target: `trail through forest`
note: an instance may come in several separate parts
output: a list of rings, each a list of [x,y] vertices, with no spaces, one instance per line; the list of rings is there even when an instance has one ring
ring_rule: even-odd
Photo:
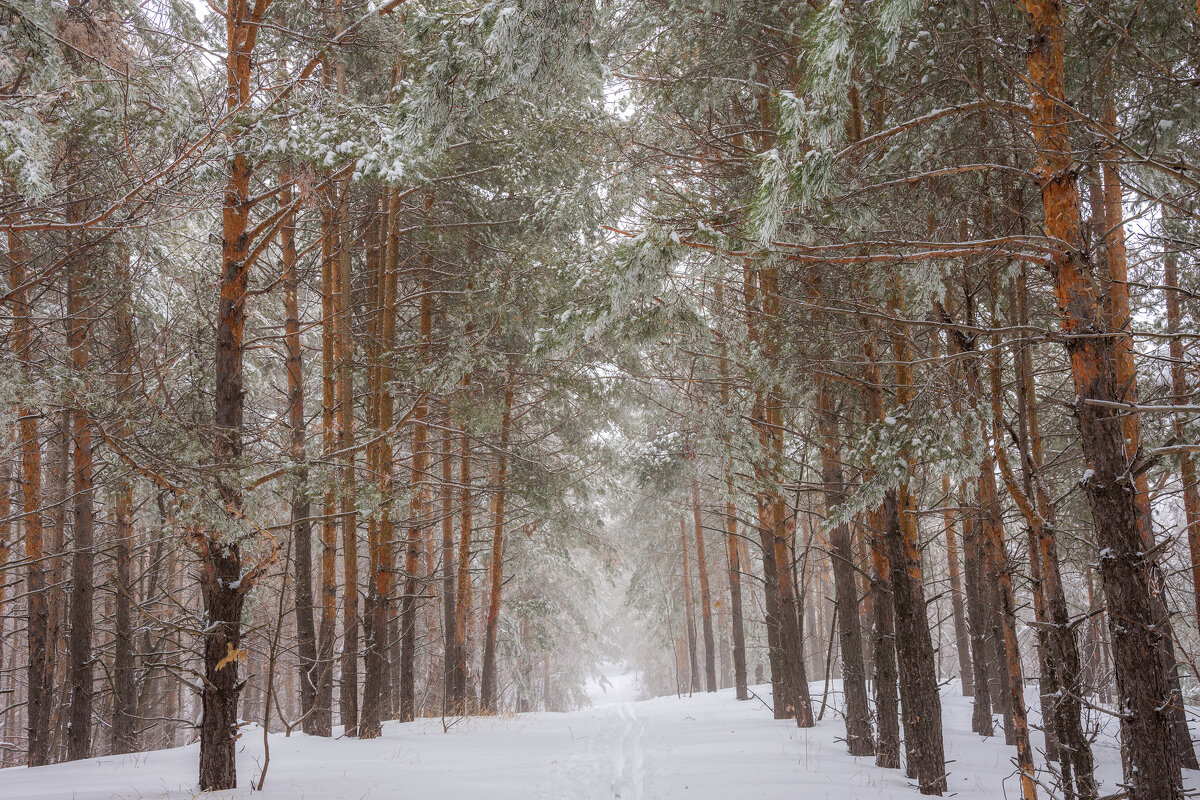
[[[0,798],[383,798],[862,799],[1179,800],[1197,798],[1200,668],[1200,2],[721,0],[0,0],[0,621]]]
[[[897,800],[919,797],[916,786],[899,771],[877,768],[871,758],[849,756],[843,742],[844,728],[833,704],[841,700],[834,687],[824,719],[811,729],[800,729],[788,720],[773,720],[768,706],[756,699],[737,702],[732,689],[680,698],[672,696],[637,701],[637,675],[608,668],[603,679],[589,684],[593,707],[569,713],[530,713],[448,720],[429,718],[407,723],[385,723],[382,738],[366,741],[274,734],[270,737],[271,765],[264,793],[254,793],[249,786],[204,796],[226,800],[254,797],[269,800],[390,800],[394,798],[596,800],[629,800],[761,798],[772,800]],[[0,770],[0,797],[86,800],[178,800],[195,797],[194,770],[196,746],[34,768]],[[981,739],[970,731],[971,706],[953,684],[943,687],[950,794],[965,800],[985,800],[1016,793],[1015,750],[1005,745],[1002,736]],[[1106,728],[1097,744],[1097,773],[1103,794],[1114,793],[1121,773],[1115,726]],[[240,739],[238,773],[257,778],[263,757],[261,731],[250,727]],[[1200,772],[1184,771],[1187,789],[1200,789]],[[755,695],[770,703],[770,686],[751,687]],[[824,685],[815,681],[810,687],[818,706]]]

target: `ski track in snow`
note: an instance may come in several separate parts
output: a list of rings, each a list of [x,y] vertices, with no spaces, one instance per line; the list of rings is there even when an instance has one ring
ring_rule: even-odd
[[[616,707],[623,724],[614,757],[613,797],[623,800],[643,800],[644,796],[645,761],[645,751],[643,743],[643,725],[632,703],[621,703]]]
[[[0,770],[0,798],[8,800],[477,800],[918,800],[921,796],[901,770],[879,770],[872,757],[851,758],[844,748],[844,725],[835,710],[841,699],[834,680],[830,711],[814,729],[798,729],[792,721],[774,720],[760,701],[737,702],[731,689],[684,698],[664,697],[638,702],[636,675],[608,674],[589,687],[593,708],[567,713],[539,712],[457,720],[423,719],[407,724],[386,723],[383,737],[367,741],[272,735],[271,764],[264,793],[252,792],[263,760],[261,729],[247,728],[239,741],[237,790],[199,795],[195,785],[197,746],[117,757],[105,757],[33,769],[18,767]],[[1004,745],[1003,735],[984,740],[970,732],[970,703],[951,685],[943,688],[944,724],[950,795],[960,800],[987,800],[1019,796],[1013,748]],[[1101,732],[1095,752],[1102,795],[1116,791],[1121,759],[1114,745],[1115,725]],[[1193,790],[1200,785],[1200,772],[1185,771],[1185,784]],[[768,703],[770,687],[753,687]],[[1034,732],[1034,748],[1040,751],[1042,734]]]

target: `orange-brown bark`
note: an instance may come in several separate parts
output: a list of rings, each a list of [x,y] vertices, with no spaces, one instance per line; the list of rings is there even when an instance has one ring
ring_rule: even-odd
[[[318,638],[316,710],[313,715],[313,733],[322,736],[332,736],[333,682],[337,603],[337,572],[336,567],[337,535],[336,492],[331,481],[326,487],[322,500],[321,531],[321,618]],[[336,205],[328,190],[320,193],[321,203],[321,340],[322,348],[321,371],[321,433],[322,455],[326,463],[332,462],[336,445],[335,417],[336,383],[334,348],[336,326],[334,297],[336,270],[335,263],[338,256],[340,235]]]
[[[694,533],[696,541],[696,554],[697,572],[700,591],[700,600],[703,638],[705,651],[705,691],[712,692],[717,691],[712,612],[712,606],[698,486],[693,479],[691,494]]]
[[[895,618],[897,658],[900,694],[905,724],[905,747],[909,757],[910,771],[917,780],[922,794],[942,794],[946,789],[945,764],[940,695],[938,689],[933,647],[925,602],[915,503],[906,479],[884,495],[884,521]],[[892,338],[895,363],[895,395],[900,412],[907,415],[914,400],[912,357],[908,327],[898,322]],[[889,302],[890,311],[902,319],[906,310],[904,293],[898,273],[893,273]],[[910,472],[913,458],[908,455]]]
[[[724,463],[725,501],[724,523],[728,582],[730,594],[730,611],[735,690],[737,699],[745,701],[749,697],[747,681],[741,576],[742,571],[739,541],[737,533],[737,511],[734,492],[732,455]],[[718,331],[720,354],[718,362],[720,378],[720,401],[722,410],[729,409],[730,396],[729,363],[724,335]],[[724,314],[724,280],[719,280],[714,287],[714,300],[719,314]],[[725,443],[728,447],[729,439],[726,435]]]
[[[420,589],[419,565],[422,534],[427,513],[427,477],[429,469],[428,435],[427,430],[428,402],[422,398],[413,414],[412,457],[410,476],[410,501],[405,553],[405,583],[401,603],[401,671],[399,691],[401,721],[411,721],[415,716],[415,698],[417,595]],[[420,290],[418,327],[419,345],[423,358],[427,363],[430,356],[433,314],[433,298],[428,269],[431,257],[424,253]]]
[[[217,493],[226,513],[236,518],[241,517],[242,493],[233,469],[242,455],[243,443],[245,329],[249,271],[252,265],[250,221],[253,166],[242,140],[241,127],[232,125],[226,135],[230,155],[226,163],[226,182],[222,212],[222,239],[214,382],[214,461],[224,471],[217,476]],[[228,657],[241,651],[241,619],[245,596],[254,584],[254,572],[243,573],[240,539],[218,531],[197,531],[196,543],[201,555],[200,584],[208,621],[204,637],[204,666],[199,774],[201,790],[236,788],[235,748],[240,690],[238,659]],[[231,114],[249,106],[253,85],[253,55],[261,20],[271,0],[229,0],[225,16],[227,37],[225,110]]]
[[[503,568],[506,514],[508,456],[514,396],[512,372],[510,367],[504,392],[503,407],[492,498],[492,545],[489,569],[489,598],[485,626],[484,647],[481,671],[481,706],[485,711],[493,713],[497,710],[498,695],[497,662],[498,628],[503,580]]]
[[[695,615],[690,562],[687,522],[686,518],[681,515],[680,520],[680,548],[682,571],[682,581],[685,606],[685,619],[687,658],[689,671],[688,686],[688,695],[699,690],[699,682],[698,667],[696,658],[697,638],[695,626]]]
[[[1105,227],[1104,259],[1107,267],[1106,301],[1111,329],[1117,334],[1113,342],[1117,386],[1124,402],[1137,404],[1138,398],[1137,375],[1131,326],[1127,255],[1124,226],[1123,185],[1117,163],[1119,155],[1111,146],[1102,153],[1103,205],[1101,216]],[[1182,767],[1190,769],[1200,768],[1191,738],[1179,678],[1172,623],[1165,594],[1156,580],[1151,580],[1152,599],[1158,627],[1164,634],[1159,640],[1160,656],[1170,685],[1171,695],[1170,710],[1177,753]],[[1151,552],[1155,545],[1148,479],[1146,470],[1135,470],[1134,479],[1142,540],[1147,552]],[[1131,463],[1139,460],[1143,446],[1139,415],[1126,413],[1120,418],[1127,458]],[[1117,136],[1115,108],[1110,98],[1106,103],[1102,123],[1112,136]],[[1156,573],[1160,571],[1151,556],[1148,560],[1148,567]]]
[[[456,713],[466,713],[468,704],[467,685],[468,634],[470,626],[473,587],[470,564],[473,530],[472,448],[469,434],[464,430],[460,439],[459,483],[460,530],[456,563],[456,582],[454,691],[452,705]],[[464,387],[470,384],[471,377],[469,373],[462,378]]]
[[[353,368],[354,341],[352,334],[352,277],[350,245],[348,182],[343,182],[338,193],[340,201],[338,225],[340,229],[338,256],[335,261],[334,298],[335,331],[334,354],[336,363],[337,447],[344,460],[341,467],[339,519],[342,529],[343,578],[343,636],[341,666],[340,714],[345,736],[357,736],[359,704],[358,658],[359,654],[358,553],[355,454],[354,446],[355,434]]]
[[[49,615],[47,604],[43,558],[42,471],[37,414],[28,404],[17,404],[17,413],[21,459],[22,521],[26,566],[25,577],[28,609],[27,742],[28,765],[33,766],[43,765],[49,761],[49,737],[50,675],[48,671]],[[29,250],[18,234],[10,231],[8,235],[10,295],[14,322],[10,340],[12,351],[26,383],[32,380],[33,338],[32,313],[26,286]]]
[[[1043,701],[1043,713],[1048,737],[1053,736],[1059,747],[1058,758],[1063,781],[1080,800],[1093,800],[1097,795],[1090,742],[1082,727],[1082,690],[1079,657],[1060,575],[1054,526],[1055,512],[1041,479],[1042,447],[1031,370],[1025,365],[1018,371],[1019,391],[1029,399],[1026,412],[1030,446],[1029,460],[1038,489],[1031,498],[1023,489],[1010,465],[1003,443],[1003,413],[998,358],[994,356],[991,372],[992,439],[996,461],[1010,497],[1014,500],[1030,528],[1031,558],[1036,558],[1040,568],[1039,587],[1044,607],[1039,622],[1046,626],[1047,662],[1044,666],[1053,685],[1043,687],[1043,695],[1053,691],[1053,702]],[[1027,764],[1021,764],[1023,793],[1025,789]],[[1018,359],[1029,359],[1028,352],[1023,352]]]
[[[115,590],[113,684],[112,748],[114,753],[134,752],[137,747],[137,706],[135,650],[132,610],[135,587],[132,580],[131,547],[134,534],[133,512],[134,506],[133,481],[127,476],[121,476],[115,493],[113,517],[113,543],[115,567]],[[127,409],[133,401],[133,347],[132,291],[128,248],[121,247],[117,256],[116,278],[119,282],[121,295],[116,311],[116,373],[115,388],[118,402]],[[117,430],[123,438],[131,433],[131,425],[123,414]]]
[[[394,563],[392,508],[393,504],[393,458],[391,432],[394,414],[394,401],[391,391],[390,357],[394,342],[396,308],[395,227],[395,203],[393,197],[384,197],[385,210],[371,224],[368,236],[367,265],[372,275],[373,315],[369,325],[370,335],[368,375],[369,409],[372,427],[377,431],[368,448],[368,472],[376,477],[380,494],[380,509],[368,522],[369,581],[364,620],[366,643],[364,658],[364,692],[359,737],[374,738],[381,734],[381,722],[387,704],[389,672],[387,654],[388,623],[393,585]]]
[[[317,734],[315,706],[320,676],[314,615],[311,508],[307,485],[308,471],[306,454],[307,422],[304,405],[303,355],[300,329],[298,259],[295,242],[295,211],[289,210],[284,217],[280,231],[280,243],[285,324],[284,340],[287,383],[287,420],[289,436],[287,451],[293,469],[291,493],[290,523],[292,540],[296,631],[301,724],[305,733]],[[291,209],[294,195],[290,165],[286,161],[280,170],[281,192],[279,202],[282,208]]]
[[[90,756],[91,743],[93,692],[93,672],[92,643],[95,551],[94,534],[92,457],[92,431],[88,413],[78,397],[74,398],[72,441],[73,550],[71,564],[71,586],[69,652],[67,675],[70,708],[67,735],[67,755],[72,761]],[[85,296],[88,265],[78,261],[72,266],[68,280],[68,313],[70,317],[68,335],[72,368],[80,381],[84,381],[88,366],[89,343],[88,301]]]
[[[1145,557],[1144,522],[1125,442],[1136,415],[1127,424],[1115,410],[1088,401],[1115,403],[1123,399],[1125,389],[1117,379],[1115,343],[1105,335],[1111,329],[1096,294],[1092,268],[1084,244],[1077,171],[1073,163],[1065,81],[1064,14],[1059,0],[1023,0],[1029,36],[1027,71],[1031,94],[1030,133],[1037,147],[1035,172],[1041,185],[1045,233],[1060,245],[1052,256],[1050,270],[1077,397],[1077,412],[1088,476],[1085,486],[1103,556],[1100,563],[1110,621],[1118,687],[1122,705],[1129,710],[1125,732],[1130,768],[1127,778],[1130,800],[1161,800],[1178,796],[1181,781],[1180,764],[1173,740],[1170,682],[1159,656],[1161,637],[1151,591],[1153,567]]]
[[[1186,526],[1186,535],[1191,558],[1191,570],[1194,595],[1200,599],[1200,490],[1197,485],[1196,469],[1192,455],[1185,452],[1180,455],[1180,473]],[[1176,334],[1180,331],[1180,293],[1178,287],[1178,265],[1173,243],[1169,243],[1164,258],[1166,294],[1167,325],[1169,333]],[[1181,405],[1188,403],[1189,393],[1185,371],[1185,355],[1182,339],[1177,335],[1170,338],[1169,349],[1171,368],[1172,402]],[[1174,418],[1174,428],[1177,439],[1184,440],[1184,419],[1181,415]]]
[[[779,640],[784,678],[783,690],[789,716],[794,716],[799,727],[810,727],[815,724],[808,684],[800,624],[800,603],[792,577],[792,563],[794,524],[778,483],[783,460],[783,398],[781,385],[772,385],[763,395],[758,426],[762,452],[761,481],[767,528],[765,533],[773,550],[773,581],[777,584]],[[770,361],[777,357],[780,302],[778,266],[770,265],[759,270],[758,283],[762,328],[760,332],[764,358]]]
[[[829,551],[835,586],[836,612],[840,618],[838,634],[842,663],[843,686],[845,701],[846,742],[850,753],[855,756],[874,755],[874,744],[867,698],[865,664],[861,638],[861,623],[851,529],[847,522],[838,522],[829,528]],[[818,395],[817,410],[821,440],[821,477],[825,510],[827,516],[845,502],[845,484],[839,449],[839,422],[827,379],[818,378]]]
[[[453,454],[454,436],[449,403],[444,403],[444,419],[441,440],[441,551],[443,619],[443,691],[444,711],[451,714],[456,713],[455,673],[457,640],[456,629],[456,563],[454,539],[454,461]]]

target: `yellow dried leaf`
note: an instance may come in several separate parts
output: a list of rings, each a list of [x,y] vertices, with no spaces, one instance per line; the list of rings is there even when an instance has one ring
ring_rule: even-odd
[[[218,663],[215,668],[217,672],[232,662],[238,662],[245,663],[247,660],[247,650],[240,648],[234,649],[232,644],[227,643],[227,653]]]

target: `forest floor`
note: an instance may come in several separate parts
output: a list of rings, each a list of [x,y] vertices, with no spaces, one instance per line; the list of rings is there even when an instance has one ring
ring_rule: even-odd
[[[652,800],[689,797],[698,800],[746,800],[753,798],[800,800],[915,800],[921,796],[900,770],[877,769],[872,758],[851,758],[841,740],[845,729],[831,706],[815,728],[803,730],[788,721],[776,721],[762,700],[736,701],[732,690],[680,698],[672,696],[639,701],[635,676],[614,672],[592,686],[593,708],[569,713],[531,713],[453,720],[425,719],[405,724],[388,723],[381,738],[369,741],[271,735],[271,759],[264,793],[251,792],[264,760],[261,729],[244,733],[238,764],[241,789],[203,797],[273,800],[466,800],[593,799]],[[21,767],[0,770],[0,797],[10,800],[102,800],[195,798],[196,745],[169,750],[29,769]],[[1020,797],[1012,760],[1016,752],[999,737],[984,740],[969,731],[970,705],[951,684],[943,689],[950,795],[969,800]],[[1120,763],[1112,724],[1100,734],[1096,754],[1102,795],[1118,791]],[[823,683],[813,683],[815,709],[820,711]],[[1188,788],[1200,787],[1200,772],[1186,773]],[[753,687],[758,695],[769,700],[769,687]]]

